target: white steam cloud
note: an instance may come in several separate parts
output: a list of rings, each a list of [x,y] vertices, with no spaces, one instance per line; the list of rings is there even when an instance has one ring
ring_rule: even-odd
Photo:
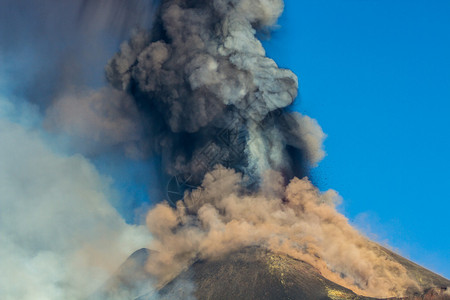
[[[92,164],[80,155],[67,156],[51,149],[48,140],[43,133],[17,121],[30,119],[33,115],[32,111],[23,116],[19,114],[15,121],[6,118],[5,114],[11,115],[15,110],[9,102],[0,101],[0,246],[0,294],[2,299],[9,300],[23,299],[36,300],[82,299],[94,291],[111,275],[130,253],[150,242],[150,236],[142,226],[127,225],[107,200],[114,196],[109,180],[100,175]]]

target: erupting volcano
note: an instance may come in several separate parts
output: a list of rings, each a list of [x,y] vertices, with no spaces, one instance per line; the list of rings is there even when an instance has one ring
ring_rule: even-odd
[[[425,289],[435,287],[446,289],[450,282],[401,258],[367,239],[349,225],[348,220],[334,209],[340,198],[335,191],[320,192],[308,179],[308,170],[323,158],[322,143],[325,136],[316,120],[289,110],[297,94],[297,77],[289,70],[279,68],[273,60],[265,56],[265,51],[256,36],[258,31],[270,29],[283,11],[283,2],[279,0],[220,0],[206,1],[169,0],[161,2],[152,31],[137,33],[106,66],[107,78],[114,87],[131,94],[148,121],[146,129],[154,151],[161,155],[163,172],[190,186],[179,201],[169,198],[149,211],[146,223],[154,238],[145,268],[163,298],[181,288],[177,285],[180,280],[186,288],[192,284],[192,296],[201,299],[339,299],[357,298],[356,294],[368,297],[398,297],[423,293]]]
[[[87,281],[90,274],[72,277],[62,268],[63,279],[49,281],[54,296],[41,299],[127,299],[274,299],[450,299],[450,281],[419,266],[363,236],[335,207],[342,201],[336,190],[321,191],[310,178],[310,171],[326,156],[321,146],[326,136],[315,119],[295,111],[292,106],[298,95],[298,78],[292,71],[279,67],[273,59],[267,57],[259,37],[271,31],[284,9],[283,0],[162,0],[144,5],[138,1],[95,2],[84,0],[76,18],[84,24],[111,5],[118,10],[108,10],[107,24],[114,23],[121,29],[134,27],[134,20],[141,25],[120,47],[104,68],[108,86],[90,92],[58,93],[58,99],[50,104],[40,104],[44,111],[43,126],[48,132],[69,134],[69,149],[75,143],[85,155],[103,163],[107,154],[119,152],[128,158],[152,157],[158,178],[152,184],[167,193],[145,212],[145,224],[150,234],[143,234],[140,227],[117,221],[117,212],[104,206],[111,193],[97,201],[99,190],[80,192],[80,188],[63,190],[63,195],[82,194],[87,200],[79,205],[99,204],[92,219],[73,221],[72,212],[78,209],[75,203],[62,218],[72,234],[63,234],[71,243],[52,248],[51,237],[41,242],[35,233],[27,231],[23,234],[25,241],[32,235],[47,252],[39,255],[27,254],[33,265],[58,266],[69,258],[78,267],[111,275],[107,281],[93,292],[79,293],[76,287]],[[83,185],[104,186],[88,163],[78,156],[57,159],[61,170],[79,170],[75,178],[90,178]],[[144,237],[147,247],[136,251],[114,273],[104,268],[115,256],[103,258],[101,252],[110,249],[125,252],[142,243]],[[94,233],[86,243],[82,238],[85,234],[76,228],[103,228],[107,234]],[[22,247],[12,233],[5,243]]]

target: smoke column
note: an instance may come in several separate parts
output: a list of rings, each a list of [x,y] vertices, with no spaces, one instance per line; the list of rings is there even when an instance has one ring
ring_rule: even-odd
[[[214,0],[208,1],[166,0],[161,2],[152,30],[140,32],[121,46],[121,51],[114,56],[106,67],[106,77],[115,88],[133,96],[134,101],[146,120],[146,135],[150,142],[150,149],[162,157],[163,176],[174,176],[191,188],[185,191],[184,200],[165,202],[157,205],[147,216],[147,224],[154,238],[152,246],[159,253],[151,256],[147,264],[148,271],[156,277],[161,287],[198,259],[211,259],[244,246],[259,245],[277,252],[282,252],[312,264],[327,278],[363,295],[383,297],[403,295],[408,289],[417,290],[418,286],[406,273],[405,268],[382,253],[377,245],[367,240],[348,224],[348,220],[334,209],[340,197],[333,191],[321,192],[307,179],[308,169],[323,158],[322,142],[325,136],[317,122],[309,117],[288,110],[297,95],[298,79],[291,71],[279,68],[274,61],[266,56],[257,34],[271,29],[284,9],[282,0]]]
[[[274,61],[266,57],[262,45],[255,36],[256,31],[273,26],[283,9],[283,1],[162,1],[157,19],[151,32],[143,32],[133,37],[109,63],[106,69],[107,78],[115,87],[133,95],[139,108],[144,112],[150,121],[149,127],[152,149],[162,155],[164,170],[170,175],[186,175],[192,185],[198,185],[205,174],[217,163],[240,171],[248,176],[248,185],[257,184],[265,170],[278,170],[288,178],[296,174],[305,175],[307,167],[324,157],[320,146],[324,135],[316,122],[297,113],[288,113],[282,110],[292,103],[297,94],[297,78],[291,71],[279,68]]]

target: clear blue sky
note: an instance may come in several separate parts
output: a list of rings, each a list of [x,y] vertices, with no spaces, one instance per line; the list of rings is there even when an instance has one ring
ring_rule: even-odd
[[[325,145],[328,155],[312,175],[322,189],[334,188],[345,198],[341,209],[350,220],[379,241],[386,242],[412,260],[450,278],[450,43],[450,1],[378,0],[285,0],[286,10],[279,22],[281,26],[265,44],[268,55],[276,60],[280,66],[290,68],[299,76],[300,96],[295,108],[317,119],[328,136]]]

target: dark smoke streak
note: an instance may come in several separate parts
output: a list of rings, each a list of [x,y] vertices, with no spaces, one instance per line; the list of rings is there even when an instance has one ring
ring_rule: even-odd
[[[122,40],[128,38],[133,28],[150,27],[152,22],[155,6],[154,1],[129,0],[131,1],[87,0],[59,1],[55,0],[34,1],[30,0],[0,0],[0,55],[9,65],[10,80],[15,86],[15,94],[20,95],[39,105],[43,110],[50,105],[55,97],[73,87],[78,86],[98,87],[104,84],[103,68],[109,58],[115,51]]]

